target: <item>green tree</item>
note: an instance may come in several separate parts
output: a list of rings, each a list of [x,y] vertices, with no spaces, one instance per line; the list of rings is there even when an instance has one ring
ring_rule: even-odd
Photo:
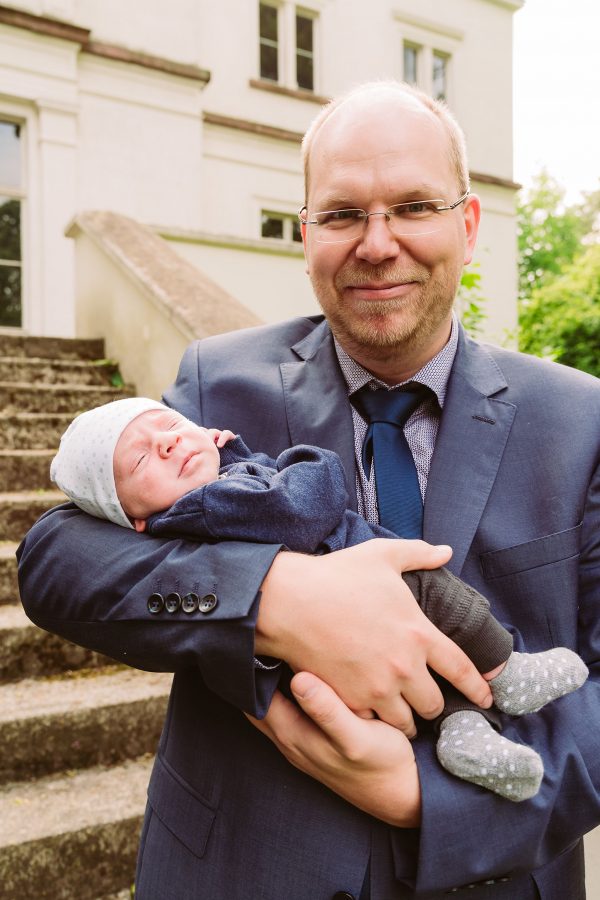
[[[583,370],[600,377],[600,243],[594,243],[586,249],[553,280],[533,290],[520,316],[520,349]]]
[[[519,265],[519,300],[527,299],[534,289],[550,282],[582,251],[582,239],[593,229],[594,217],[592,194],[588,195],[589,201],[584,210],[583,203],[570,206],[564,205],[565,191],[547,172],[543,171],[535,179],[532,187],[520,200],[517,207],[517,222]]]
[[[600,331],[600,292],[598,288],[600,265],[598,250],[600,211],[600,189],[584,193],[580,201],[569,206],[565,205],[565,190],[543,170],[537,177],[531,189],[523,196],[518,205],[519,286],[519,346],[521,350],[549,358],[598,374]]]

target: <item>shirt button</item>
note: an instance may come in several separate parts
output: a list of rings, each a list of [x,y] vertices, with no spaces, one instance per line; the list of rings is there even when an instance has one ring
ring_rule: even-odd
[[[161,613],[164,607],[164,599],[160,593],[153,593],[148,599],[147,603],[147,607],[149,612],[154,615]]]
[[[181,595],[177,592],[171,592],[166,596],[165,601],[165,608],[168,613],[172,614],[178,611],[180,607],[181,603]]]
[[[204,596],[203,596],[199,603],[199,609],[201,613],[206,614],[212,612],[217,605],[218,601],[217,597],[214,593],[210,593]]]
[[[355,900],[354,895],[348,892],[344,891],[338,891],[332,896],[332,900]]]
[[[189,614],[194,613],[198,609],[199,605],[199,598],[197,594],[191,591],[182,598],[182,605],[181,607],[184,613]]]

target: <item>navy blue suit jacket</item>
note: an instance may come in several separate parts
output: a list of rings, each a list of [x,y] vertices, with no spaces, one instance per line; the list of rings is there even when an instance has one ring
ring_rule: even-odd
[[[453,887],[493,879],[495,884],[469,889],[470,900],[580,900],[584,898],[581,835],[600,822],[600,684],[600,481],[599,477],[600,387],[597,380],[576,371],[469,341],[461,332],[431,468],[425,503],[424,538],[455,548],[449,568],[488,597],[498,618],[516,627],[530,651],[560,644],[576,649],[590,668],[590,680],[579,690],[535,715],[504,722],[505,736],[532,744],[543,756],[546,774],[539,795],[518,805],[448,775],[436,762],[431,735],[425,732],[414,742],[422,789],[422,826],[420,831],[393,829],[362,813],[289,765],[273,745],[246,721],[239,709],[262,715],[276,686],[277,672],[256,669],[253,659],[253,630],[262,579],[279,547],[230,541],[204,545],[141,536],[88,516],[69,504],[46,515],[28,535],[20,551],[21,591],[28,615],[41,626],[135,666],[176,672],[166,722],[150,787],[137,882],[139,900],[210,898],[214,900],[329,900],[340,889],[358,896],[369,856],[373,900],[440,899]],[[351,413],[328,326],[317,317],[221,336],[192,345],[185,354],[176,384],[164,394],[167,402],[198,423],[234,430],[273,457],[289,446],[303,442],[334,449],[343,460],[349,495],[356,503]],[[150,615],[146,602],[154,591],[217,595],[218,603],[210,613]]]

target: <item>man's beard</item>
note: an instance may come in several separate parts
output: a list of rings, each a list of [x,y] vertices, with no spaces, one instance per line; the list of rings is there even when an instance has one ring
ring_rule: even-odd
[[[353,351],[368,350],[373,357],[388,358],[391,353],[409,345],[413,349],[423,347],[444,321],[449,318],[461,274],[446,272],[443,280],[432,281],[430,273],[425,267],[415,265],[409,269],[397,270],[386,265],[380,266],[359,267],[353,264],[343,267],[334,280],[334,291],[313,279],[313,286],[318,301],[328,320],[333,333],[351,356]],[[384,300],[353,300],[346,305],[342,291],[349,286],[358,287],[374,283],[402,283],[415,282],[410,294]]]

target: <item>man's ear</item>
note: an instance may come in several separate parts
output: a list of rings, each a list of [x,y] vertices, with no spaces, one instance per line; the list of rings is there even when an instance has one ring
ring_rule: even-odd
[[[305,260],[306,264],[305,269],[306,274],[309,274],[309,265],[308,250],[307,239],[308,233],[307,226],[306,222],[301,221],[300,225],[303,248]]]
[[[145,531],[146,527],[146,520],[144,519],[135,518],[133,521],[136,532],[141,532]]]
[[[475,194],[471,194],[467,199],[464,206],[464,216],[466,239],[464,261],[465,265],[469,264],[472,260],[476,243],[481,215],[481,205],[479,197]]]

